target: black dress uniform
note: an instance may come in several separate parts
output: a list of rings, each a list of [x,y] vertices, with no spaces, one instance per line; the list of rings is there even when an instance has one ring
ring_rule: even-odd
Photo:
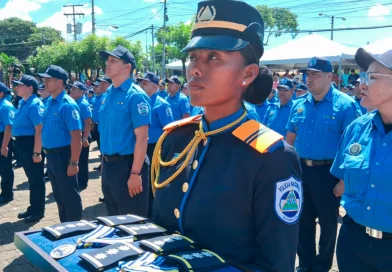
[[[174,123],[166,127],[164,133],[157,143],[152,162],[152,178],[155,195],[153,215],[155,223],[171,232],[176,231],[188,237],[201,246],[215,252],[229,262],[265,272],[277,271],[282,272],[294,270],[302,200],[301,170],[298,156],[293,147],[286,144],[282,136],[254,120],[250,120],[245,110],[241,107],[237,112],[208,124],[202,116],[191,117]],[[216,1],[200,2],[192,38],[185,51],[198,49],[236,51],[240,50],[252,43],[262,48],[263,23],[259,13],[254,8],[243,2],[235,1]]]

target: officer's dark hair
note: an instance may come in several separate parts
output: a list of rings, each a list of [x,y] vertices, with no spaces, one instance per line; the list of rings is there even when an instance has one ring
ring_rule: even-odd
[[[243,95],[243,100],[244,100],[252,104],[260,104],[264,102],[268,97],[272,90],[273,84],[273,79],[272,72],[266,67],[264,66],[259,68],[259,74],[249,86],[246,90]],[[239,51],[244,59],[244,64],[246,65],[255,64],[259,65],[259,60],[262,54],[260,49],[256,45],[250,44]]]

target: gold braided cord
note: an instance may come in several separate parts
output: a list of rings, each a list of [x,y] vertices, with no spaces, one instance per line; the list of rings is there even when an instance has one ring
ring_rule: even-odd
[[[162,144],[164,140],[169,133],[169,131],[165,131],[159,139],[154,150],[151,166],[151,173],[152,189],[154,196],[157,189],[161,189],[173,181],[186,167],[193,156],[199,143],[203,140],[206,142],[208,136],[214,135],[222,132],[235,126],[241,122],[247,115],[247,111],[245,111],[238,119],[231,123],[221,128],[205,133],[202,127],[202,121],[199,125],[199,130],[195,131],[195,136],[182,152],[175,158],[167,162],[164,162],[161,157],[162,149]],[[179,169],[170,177],[166,180],[159,184],[158,183],[160,174],[160,170],[161,166],[164,167],[172,166],[179,162],[184,156],[186,156],[184,161]]]

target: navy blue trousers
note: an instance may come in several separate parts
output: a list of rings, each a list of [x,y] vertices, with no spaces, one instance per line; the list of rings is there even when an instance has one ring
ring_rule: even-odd
[[[149,175],[149,195],[148,218],[152,218],[153,216],[153,206],[154,196],[152,190],[151,175]],[[147,155],[150,161],[150,166],[152,162],[152,158],[156,143],[150,143],[152,144],[148,144],[147,153]]]
[[[60,220],[62,222],[78,221],[82,219],[82,201],[79,193],[77,175],[68,177],[67,172],[71,154],[71,149],[70,147],[65,150],[60,152],[52,153],[46,155],[47,159],[47,166],[49,178],[51,182],[54,196],[58,207]]]
[[[302,212],[300,220],[300,227],[298,249],[297,253],[299,258],[299,267],[303,268],[307,268],[313,272],[328,272],[332,266],[337,234],[337,220],[339,212],[339,206],[340,198],[336,198],[333,193],[333,189],[339,180],[330,174],[330,169],[331,165],[315,166],[311,167],[307,166],[303,163],[301,163],[302,170],[304,199]],[[317,255],[316,248],[316,219],[317,217],[321,230]]]
[[[42,161],[39,163],[34,163],[33,159],[34,145],[34,136],[21,136],[16,138],[15,145],[17,149],[24,171],[28,179],[29,184],[30,196],[30,205],[27,210],[31,215],[37,215],[39,216],[44,214],[45,202],[45,192],[44,169],[44,162]]]
[[[1,196],[5,198],[13,198],[14,173],[12,165],[12,155],[11,148],[12,142],[11,140],[8,146],[9,150],[8,155],[9,156],[5,157],[0,154],[0,167],[1,187]],[[4,133],[0,133],[0,146],[3,140]]]
[[[79,160],[79,164],[78,183],[79,187],[83,187],[88,185],[89,175],[88,165],[89,163],[89,146],[87,147],[82,147],[82,148]]]
[[[142,171],[142,180],[143,192],[132,198],[130,196],[127,183],[130,176],[130,172],[133,163],[133,159],[113,161],[114,162],[106,162],[103,158],[102,163],[102,189],[108,214],[110,216],[114,215],[133,214],[145,217],[147,217],[149,196],[149,166],[145,163],[143,164]]]
[[[339,270],[341,272],[392,272],[392,240],[382,240],[371,237],[357,227],[353,222],[351,218],[346,215],[343,219],[343,223],[339,235],[336,252]]]

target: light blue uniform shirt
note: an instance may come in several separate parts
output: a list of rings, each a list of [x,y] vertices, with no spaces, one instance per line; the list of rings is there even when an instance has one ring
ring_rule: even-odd
[[[82,134],[85,126],[84,121],[89,118],[92,118],[92,112],[89,104],[87,100],[86,100],[83,95],[82,97],[76,100],[76,102],[80,110],[81,120],[82,130]]]
[[[263,122],[264,125],[280,134],[285,137],[287,132],[286,128],[290,114],[293,103],[292,99],[287,104],[283,106],[279,103],[274,104],[270,104],[265,115]]]
[[[19,103],[19,106],[15,113],[14,123],[12,129],[12,136],[35,136],[35,126],[42,124],[43,115],[44,115],[45,108],[41,100],[34,94],[25,101],[22,98]]]
[[[92,108],[95,102],[96,97],[94,96],[93,96],[90,98],[89,99],[87,95],[87,101],[91,108]]]
[[[3,99],[0,99],[0,133],[4,132],[6,126],[13,125],[13,123],[15,115],[15,109],[13,105],[5,98],[1,98]]]
[[[258,114],[257,115],[256,109],[254,105],[245,101],[244,100],[244,105],[246,110],[248,113],[248,118],[259,122],[261,123],[261,121]]]
[[[95,99],[92,111],[92,118],[93,122],[98,123],[99,119],[99,111],[102,104],[102,102],[106,95],[106,93],[102,93],[100,96],[96,96],[96,99]]]
[[[173,116],[173,120],[176,121],[183,119],[183,115],[186,114],[190,114],[190,105],[189,100],[185,95],[180,92],[182,91],[178,91],[174,96],[169,95],[165,98],[170,105],[172,110]]]
[[[54,100],[51,96],[48,100],[43,119],[43,124],[42,137],[43,147],[47,149],[57,148],[67,146],[71,144],[72,137],[70,133],[77,130],[81,130],[80,110],[75,101],[68,95],[63,90]]]
[[[354,121],[346,130],[342,138],[337,155],[331,169],[331,173],[338,178],[344,181],[345,189],[342,197],[341,204],[345,209],[348,215],[356,222],[362,225],[381,231],[392,233],[392,204],[391,200],[392,184],[392,131],[386,135],[380,114],[377,110],[363,116]]]
[[[162,90],[158,90],[158,96],[159,96],[164,99],[166,99],[168,95],[167,91],[166,90],[160,91]]]
[[[362,114],[366,114],[367,113],[367,109],[362,106],[361,103],[361,99],[356,99],[355,95],[354,97],[353,95],[352,97],[357,104],[360,109],[362,113]]]
[[[266,100],[266,102],[265,100],[262,104],[256,105],[255,104],[255,108],[260,120],[264,120],[265,115],[269,105],[271,104]]]
[[[320,101],[316,106],[312,95],[308,95],[305,99],[299,99],[294,102],[292,108],[287,126],[287,131],[297,134],[295,143],[295,147],[301,158],[315,160],[325,160],[334,159],[337,151],[340,139],[345,129],[352,121],[361,116],[361,112],[353,99],[345,94],[331,87],[322,101]]]
[[[191,112],[191,116],[195,116],[204,114],[204,108],[202,107],[197,106],[193,106],[193,108]]]
[[[126,155],[133,154],[136,141],[134,130],[135,129],[142,126],[151,124],[151,110],[149,97],[147,95],[138,85],[133,84],[132,79],[127,79],[116,89],[112,84],[107,90],[105,98],[102,100],[102,104],[99,111],[99,127],[101,143],[101,152],[105,155]]]
[[[150,105],[152,109],[151,118],[151,125],[149,129],[149,139],[148,143],[156,143],[163,132],[163,128],[170,123],[173,122],[173,117],[171,109],[169,103],[158,95],[158,93],[156,93],[150,97]]]
[[[47,107],[47,103],[49,98],[51,97],[49,96],[45,98],[41,98],[41,100],[45,108]]]

